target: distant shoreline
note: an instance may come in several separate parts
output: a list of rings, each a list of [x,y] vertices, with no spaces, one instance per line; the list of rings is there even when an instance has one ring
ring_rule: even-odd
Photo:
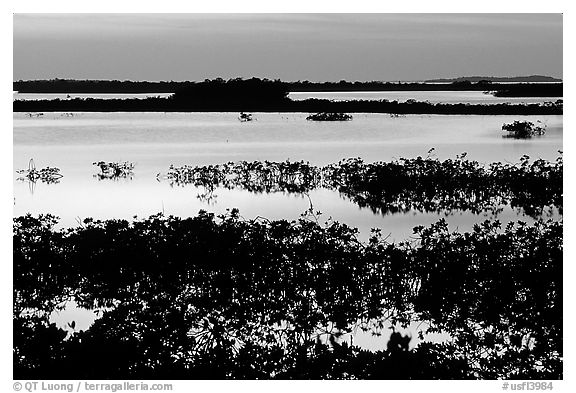
[[[135,89],[151,88],[155,86],[164,92],[175,91],[170,97],[158,97],[115,99],[84,98],[24,101],[18,100],[13,102],[13,112],[74,112],[83,111],[114,112],[118,111],[135,112],[327,112],[417,114],[561,114],[563,109],[562,101],[549,102],[542,104],[479,104],[418,102],[412,99],[403,102],[384,100],[357,100],[337,101],[313,98],[302,100],[291,100],[288,96],[291,91],[323,90],[333,88],[339,91],[368,91],[372,88],[382,91],[452,91],[467,91],[471,90],[492,91],[507,97],[563,97],[563,84],[495,84],[485,81],[476,83],[460,82],[447,85],[434,85],[417,83],[397,84],[374,82],[328,82],[324,83],[296,82],[253,78],[245,80],[241,78],[226,80],[218,78],[201,82],[174,82],[82,81],[64,80],[32,81],[30,85],[18,86],[15,82],[14,90],[24,93],[31,91],[22,88],[28,87],[38,91],[48,92],[52,89],[61,89],[68,93],[77,93],[78,91],[116,89],[125,93],[136,93]]]
[[[457,80],[453,82],[352,82],[345,81],[335,82],[311,82],[307,81],[289,82],[262,80],[254,78],[248,81],[255,80],[259,83],[275,82],[280,85],[288,92],[340,92],[413,91],[506,91],[519,97],[563,97],[563,82],[509,82],[501,83],[482,80],[475,82]],[[195,82],[173,82],[121,81],[95,80],[74,80],[55,79],[51,80],[37,80],[13,82],[13,90],[22,93],[50,93],[69,94],[73,93],[96,94],[136,94],[173,93],[209,83],[224,84],[237,81],[246,81],[241,79],[228,80],[216,79],[211,81]]]
[[[168,98],[149,97],[144,99],[89,99],[45,100],[17,100],[13,102],[13,112],[242,112],[309,112],[379,113],[402,114],[435,114],[458,115],[474,114],[481,115],[543,115],[547,114],[558,115],[563,114],[563,105],[561,101],[539,104],[434,104],[426,102],[403,102],[380,100],[370,100],[334,101],[323,99],[311,99],[295,101],[288,99],[281,102],[259,102],[255,103],[245,102],[229,102],[219,103],[210,101],[206,102],[197,101],[193,103],[181,102]]]

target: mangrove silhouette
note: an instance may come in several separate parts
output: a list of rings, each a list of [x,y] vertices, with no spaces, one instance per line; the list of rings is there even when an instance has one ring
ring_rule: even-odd
[[[134,175],[133,170],[136,164],[129,162],[108,162],[100,161],[98,162],[94,162],[93,165],[98,166],[101,172],[95,175],[94,176],[101,180],[110,179],[114,180],[123,179],[131,179]]]
[[[511,223],[502,228],[499,222],[487,220],[466,233],[450,232],[445,221],[414,229],[416,240],[389,245],[376,230],[368,242],[358,241],[357,230],[334,221],[322,225],[307,215],[295,221],[244,220],[236,209],[218,217],[203,211],[190,219],[158,215],[140,221],[85,219],[79,227],[55,230],[57,219],[49,215],[15,217],[13,231],[14,288],[13,357],[14,379],[408,379],[562,379],[562,325],[562,221],[538,221],[533,224]],[[443,343],[421,341],[411,350],[407,344],[415,338],[392,333],[386,350],[370,352],[338,338],[356,328],[372,331],[374,326],[406,326],[412,321],[425,321],[417,336],[443,331],[453,338]],[[68,332],[50,322],[49,314],[70,299],[81,307],[92,310],[107,307],[88,330]]]
[[[318,113],[312,114],[306,117],[306,120],[315,121],[347,121],[352,120],[352,116],[344,113],[334,113],[320,112]]]
[[[248,113],[241,112],[239,116],[239,120],[242,122],[244,122],[253,121],[254,119],[252,114]]]
[[[313,82],[307,81],[281,82],[289,92],[368,91],[486,91],[486,90],[515,92],[521,96],[561,97],[563,84],[561,80],[538,80],[532,79],[516,80],[512,79],[490,80],[483,78],[468,77],[464,78],[440,81],[434,80],[423,82],[401,82],[363,81]],[[170,81],[151,82],[147,81],[91,80],[56,79],[49,80],[39,80],[17,81],[13,82],[13,91],[24,93],[130,93],[172,93],[198,85],[215,81],[218,83],[242,80],[241,78],[230,79],[226,81],[220,77],[213,80],[176,82]],[[252,78],[252,80],[267,81],[267,79]],[[499,82],[514,82],[512,83],[497,83]],[[557,82],[555,83],[541,83],[543,82]]]
[[[494,219],[477,223],[469,232],[450,232],[446,220],[414,228],[412,239],[391,244],[374,228],[368,241],[359,241],[359,230],[332,220],[322,223],[312,207],[297,220],[244,219],[236,208],[218,216],[201,210],[196,216],[182,218],[160,214],[143,219],[82,220],[75,228],[57,229],[59,219],[51,214],[13,218],[13,379],[495,379],[544,380],[563,379],[563,219],[543,220],[544,209],[552,206],[562,214],[563,156],[552,162],[522,156],[519,163],[481,164],[461,156],[443,161],[430,157],[367,163],[357,157],[321,167],[304,162],[244,162],[204,166],[170,167],[164,178],[177,186],[195,185],[205,187],[205,198],[212,198],[217,187],[240,188],[255,192],[306,193],[319,187],[332,188],[359,205],[384,214],[399,211],[496,211],[506,204],[521,209],[536,219],[532,225],[521,221],[504,225]],[[148,85],[137,82],[52,80],[42,86],[22,82],[15,90],[48,88],[59,89],[167,89],[176,93],[168,98],[112,100],[85,99],[14,101],[14,110],[31,113],[45,111],[198,111],[343,113],[376,112],[398,116],[414,113],[475,114],[562,114],[563,102],[526,105],[431,104],[427,102],[291,100],[286,97],[293,88],[359,90],[356,82],[322,83],[240,79],[197,82],[160,82]],[[416,84],[366,83],[365,89],[499,90],[495,83],[454,82],[444,87]],[[58,327],[51,316],[71,302],[98,315],[90,327],[82,331],[73,319]],[[357,346],[349,336],[358,330],[377,335],[390,328],[391,333],[384,350],[370,351]],[[116,178],[132,171],[130,164],[98,162],[102,178]],[[57,167],[36,170],[32,160],[24,178],[30,181],[58,179]],[[428,336],[439,332],[449,339],[434,343]],[[399,332],[417,322],[417,331],[405,335]],[[524,87],[501,85],[518,95]]]
[[[273,80],[253,78],[245,80],[240,78],[226,80],[219,78],[200,82],[182,82],[170,97],[155,97],[124,99],[100,99],[86,98],[43,100],[14,100],[13,105],[13,112],[22,112],[59,111],[63,112],[90,111],[112,112],[117,111],[148,112],[190,112],[203,111],[264,112],[357,113],[361,112],[405,114],[512,114],[518,115],[541,114],[562,114],[563,108],[562,100],[540,104],[436,104],[414,101],[402,102],[383,100],[365,100],[337,101],[314,99],[294,101],[288,98],[289,91],[308,91],[297,86],[300,82],[285,83],[279,80]],[[505,85],[509,91],[523,91],[525,84]],[[421,84],[401,84],[403,89],[389,88],[393,90],[410,90],[409,85],[413,85],[415,91],[422,88]],[[464,82],[451,84],[454,90],[470,90],[469,86],[458,87]],[[332,85],[344,88],[350,82],[340,82]],[[487,84],[473,84],[479,88],[486,89]],[[437,85],[432,85],[432,88],[423,90],[438,90]],[[489,83],[492,91],[495,85]],[[538,91],[535,86],[532,91]],[[319,88],[315,91],[325,91]],[[16,89],[22,87],[14,85]]]
[[[297,220],[244,219],[235,208],[219,216],[203,211],[190,218],[157,215],[134,221],[84,219],[76,228],[56,229],[58,219],[52,215],[20,216],[13,220],[13,362],[15,379],[527,379],[562,379],[563,348],[562,319],[563,299],[563,221],[538,218],[531,226],[521,221],[504,226],[497,220],[484,220],[465,233],[451,232],[445,220],[414,228],[414,239],[391,244],[374,228],[368,241],[359,241],[358,230],[330,219],[323,225],[312,207]],[[355,201],[384,210],[405,208],[407,203],[423,209],[448,209],[461,203],[486,207],[498,202],[525,208],[536,217],[544,206],[553,205],[562,213],[562,154],[554,163],[523,156],[518,164],[496,163],[486,166],[461,156],[443,161],[430,157],[369,163],[353,158],[319,168],[304,162],[244,162],[205,166],[171,167],[165,178],[176,184],[240,187],[256,192],[286,191],[304,193],[321,186],[334,188]],[[50,316],[73,300],[81,308],[98,312],[98,317],[87,330],[76,330],[76,321],[66,321],[67,330],[57,327]],[[375,335],[392,328],[385,350],[369,351],[342,337],[360,329]],[[404,336],[398,330],[419,321],[417,331]],[[449,340],[431,343],[428,334],[445,333]]]
[[[563,97],[563,84],[549,83],[551,84],[533,84],[521,86],[522,85],[502,86],[491,93],[497,97]]]
[[[534,136],[539,136],[544,135],[546,130],[546,126],[537,125],[532,122],[526,121],[519,121],[517,120],[512,123],[504,123],[502,126],[502,130],[509,132],[508,136],[517,139],[526,139],[530,138]],[[537,123],[541,123],[539,120]]]
[[[492,83],[501,82],[512,83],[510,82],[519,83],[539,83],[544,82],[548,83],[555,82],[562,82],[562,79],[552,77],[548,76],[538,75],[531,75],[529,76],[499,77],[489,76],[474,76],[451,78],[443,78],[426,80],[425,82],[432,83],[446,83],[461,82]]]
[[[281,81],[277,80],[260,79],[254,78],[246,80],[240,78],[225,80],[219,78],[217,79],[198,83],[194,83],[180,90],[178,90],[171,96],[167,98],[171,106],[189,110],[212,110],[209,108],[226,108],[233,111],[235,107],[239,111],[245,112],[244,108],[260,108],[260,110],[265,110],[284,103],[290,101],[287,97],[290,92]]]
[[[334,189],[361,207],[369,207],[374,213],[383,214],[414,211],[450,214],[455,211],[470,211],[476,214],[487,212],[497,214],[507,205],[522,210],[529,216],[536,217],[553,207],[562,215],[563,193],[563,158],[561,154],[554,163],[539,159],[532,162],[528,156],[523,156],[518,163],[493,163],[488,166],[467,159],[464,152],[455,159],[440,160],[432,157],[409,159],[403,158],[389,162],[365,163],[362,159],[352,158],[322,167],[318,167],[302,161],[297,162],[245,161],[224,163],[219,165],[170,167],[163,178],[178,186],[192,185],[206,189],[204,195],[213,195],[214,190],[219,187],[230,189],[238,188],[257,193],[284,192],[304,194],[318,188]]]
[[[228,189],[241,188],[256,193],[284,192],[295,193],[304,193],[322,186],[321,169],[304,162],[292,162],[288,161],[282,162],[260,161],[248,162],[242,161],[237,163],[231,162],[217,165],[199,166],[184,166],[180,167],[170,166],[169,170],[163,178],[168,180],[173,184],[180,186],[190,184],[211,189],[218,187],[223,187]]]
[[[563,111],[563,104],[562,100],[540,104],[510,104],[506,103],[494,104],[448,104],[413,101],[407,102],[402,102],[383,100],[363,100],[333,101],[325,99],[310,99],[294,101],[287,98],[275,101],[269,101],[264,99],[255,101],[250,100],[233,102],[216,100],[204,101],[198,98],[189,100],[170,97],[165,98],[155,97],[128,99],[107,99],[79,98],[62,100],[58,99],[50,100],[14,100],[13,105],[13,112],[124,112],[255,112],[332,112],[355,113],[386,113],[402,115],[409,114],[512,115],[561,115]]]
[[[21,169],[16,171],[16,173],[25,175],[16,179],[19,181],[27,181],[31,183],[35,183],[39,181],[43,183],[52,184],[58,183],[63,176],[60,172],[60,169],[56,167],[49,167],[38,169],[36,167],[33,159],[30,159],[29,162],[28,169]]]

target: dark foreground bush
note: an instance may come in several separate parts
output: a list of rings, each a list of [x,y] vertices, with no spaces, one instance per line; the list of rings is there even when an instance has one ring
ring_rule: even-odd
[[[49,216],[14,218],[14,379],[26,379],[289,378],[481,378],[562,379],[562,222],[540,221],[532,225],[519,222],[502,228],[497,221],[486,221],[467,233],[449,233],[446,221],[415,229],[418,240],[388,245],[376,231],[366,244],[357,240],[357,230],[333,221],[321,226],[314,216],[304,216],[298,221],[243,220],[236,210],[217,218],[205,211],[192,218],[154,216],[140,221],[86,219],[80,227],[55,231],[56,218]],[[375,331],[389,323],[400,327],[412,321],[423,321],[419,334],[442,331],[453,337],[446,343],[421,343],[411,350],[403,336],[393,335],[386,350],[371,353],[338,338],[356,328]],[[48,314],[64,301],[72,299],[87,309],[101,308],[102,316],[87,330],[69,335],[49,322]]]

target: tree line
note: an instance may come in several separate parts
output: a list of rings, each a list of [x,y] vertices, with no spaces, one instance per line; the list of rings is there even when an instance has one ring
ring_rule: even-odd
[[[467,80],[456,80],[450,83],[391,82],[375,81],[331,81],[321,82],[301,81],[283,82],[278,79],[274,80],[255,78],[246,79],[238,78],[233,78],[226,80],[222,78],[208,79],[201,81],[168,81],[90,80],[62,79],[57,78],[48,80],[21,80],[13,82],[13,90],[23,93],[163,93],[172,93],[201,86],[214,88],[223,85],[235,85],[246,80],[249,84],[258,83],[264,86],[269,82],[280,83],[290,92],[299,91],[305,92],[324,91],[459,91],[467,90],[480,91],[505,91],[512,92],[518,96],[533,96],[562,97],[563,91],[563,83],[495,83],[488,80],[481,80],[474,82]]]

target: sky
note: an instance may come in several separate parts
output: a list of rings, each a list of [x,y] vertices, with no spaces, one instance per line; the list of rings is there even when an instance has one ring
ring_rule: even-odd
[[[293,81],[299,80],[324,81],[418,80],[462,76],[513,76],[538,74],[562,78],[562,43],[563,19],[561,14],[372,14],[14,14],[13,19],[13,80],[64,78],[138,80],[203,80],[207,78],[257,77]]]

